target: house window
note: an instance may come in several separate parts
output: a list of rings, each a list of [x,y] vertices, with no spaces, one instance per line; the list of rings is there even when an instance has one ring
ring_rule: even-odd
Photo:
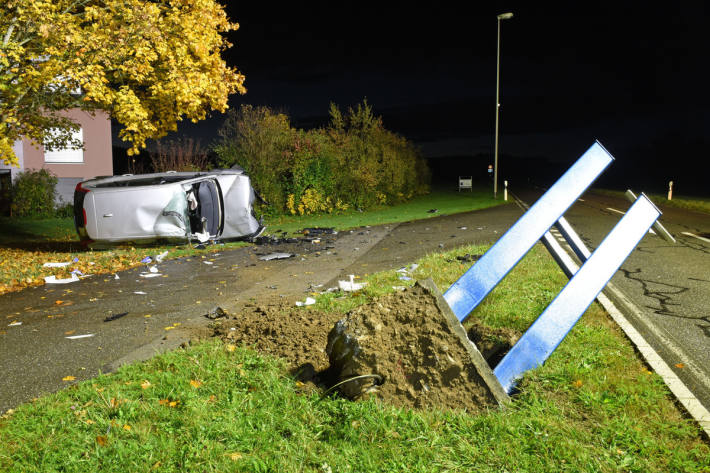
[[[44,161],[47,163],[84,163],[83,154],[83,149],[81,148],[76,149],[68,148],[58,149],[50,151],[45,150],[44,155]],[[83,129],[79,128],[77,131],[73,132],[72,137],[77,140],[83,143]]]

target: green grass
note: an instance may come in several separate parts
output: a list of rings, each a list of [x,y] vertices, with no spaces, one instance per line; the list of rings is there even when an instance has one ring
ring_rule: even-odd
[[[354,402],[302,393],[297,382],[286,374],[284,362],[215,340],[159,356],[145,363],[126,366],[113,375],[98,377],[22,406],[0,423],[0,471],[27,472],[143,471],[356,472],[384,471],[571,472],[710,472],[710,448],[700,437],[699,428],[680,413],[660,377],[649,372],[609,317],[595,304],[590,308],[544,366],[526,376],[511,407],[474,416],[462,411],[418,411],[381,405],[374,401]],[[541,246],[537,245],[473,314],[490,325],[526,328],[565,283],[565,278]],[[422,258],[414,276],[432,277],[441,288],[447,287],[469,266],[454,260],[456,255],[484,252],[484,247],[470,247]],[[331,294],[318,297],[319,308],[341,312],[402,284],[394,271],[369,275],[367,290],[344,298]]]
[[[674,195],[671,200],[667,200],[667,194],[647,194],[651,201],[660,206],[668,206],[692,210],[710,214],[710,197],[692,197],[688,196]],[[610,195],[622,198],[624,197],[624,192],[611,190],[599,189],[594,189],[594,192],[605,195]]]
[[[274,232],[280,230],[292,233],[307,227],[333,227],[342,230],[365,226],[410,221],[481,209],[506,203],[500,199],[494,200],[489,189],[474,189],[473,192],[442,189],[433,189],[430,194],[416,197],[407,202],[391,206],[384,206],[363,212],[352,210],[331,214],[307,216],[275,216],[267,220],[268,225],[267,232]],[[437,209],[437,213],[428,213],[433,209]]]

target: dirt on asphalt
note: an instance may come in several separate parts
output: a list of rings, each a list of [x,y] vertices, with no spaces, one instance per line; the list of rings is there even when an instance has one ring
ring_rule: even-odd
[[[238,313],[216,322],[213,334],[229,343],[240,344],[286,360],[292,372],[309,389],[325,390],[334,384],[355,375],[372,374],[378,376],[345,383],[340,387],[341,394],[354,400],[373,396],[386,404],[419,408],[433,407],[459,409],[476,412],[496,404],[459,339],[450,329],[435,303],[433,296],[417,285],[404,291],[389,294],[354,309],[347,314],[329,313],[306,307],[294,307],[292,302],[276,299],[246,306]],[[521,335],[509,330],[492,329],[479,322],[473,322],[468,336],[476,339],[479,350],[493,361],[499,359]],[[347,367],[337,361],[338,355],[332,353],[333,341],[345,326],[349,334],[345,338],[352,340],[357,333],[357,356],[348,358]]]

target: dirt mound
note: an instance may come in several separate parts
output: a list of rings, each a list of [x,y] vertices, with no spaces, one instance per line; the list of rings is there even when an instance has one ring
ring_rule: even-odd
[[[480,365],[484,365],[492,377],[488,365],[470,343],[465,344],[466,335],[457,321],[458,329],[443,315],[431,290],[418,284],[402,292],[392,293],[353,310],[343,318],[342,314],[330,314],[308,308],[297,308],[290,302],[281,299],[250,305],[215,326],[214,334],[233,343],[242,344],[285,359],[302,381],[310,381],[324,388],[357,375],[376,374],[381,382],[373,383],[373,377],[346,382],[339,387],[344,395],[355,400],[370,394],[388,404],[420,408],[430,407],[465,409],[473,412],[497,405],[500,400],[498,393],[491,392],[490,381],[482,378]],[[517,334],[490,329],[477,322],[470,331],[482,344],[481,351],[490,356],[500,358],[516,338]],[[478,358],[478,368],[472,357],[472,350]]]
[[[342,384],[340,391],[352,400],[371,395],[391,404],[412,407],[465,408],[471,412],[497,405],[497,400],[480,371],[481,364],[486,365],[480,354],[476,356],[482,361],[478,365],[472,359],[470,342],[457,333],[451,323],[439,309],[436,299],[428,289],[418,284],[404,292],[387,295],[370,304],[361,306],[348,313],[347,317],[339,321],[330,333],[327,348],[331,366],[340,381],[367,374],[379,375],[380,386],[373,378],[359,378]]]

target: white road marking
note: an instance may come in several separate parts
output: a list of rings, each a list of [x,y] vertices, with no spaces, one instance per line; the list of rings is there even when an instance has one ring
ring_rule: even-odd
[[[622,215],[625,215],[625,212],[612,208],[608,207],[606,209],[610,211],[618,213]],[[654,234],[655,236],[656,232],[653,229],[649,229],[648,233]]]
[[[705,242],[710,243],[710,239],[699,236],[689,232],[682,232],[683,235],[689,236],[700,240]]]

